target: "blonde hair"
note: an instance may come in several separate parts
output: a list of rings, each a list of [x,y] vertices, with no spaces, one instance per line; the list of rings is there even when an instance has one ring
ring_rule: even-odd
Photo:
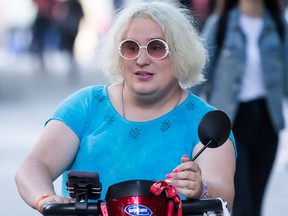
[[[158,24],[163,33],[165,39],[169,46],[171,59],[172,59],[174,67],[174,76],[178,79],[179,83],[182,87],[187,88],[204,81],[203,72],[202,74],[207,58],[207,51],[204,47],[201,39],[195,26],[195,21],[191,14],[190,10],[181,6],[174,2],[152,1],[150,2],[143,2],[124,9],[116,15],[114,23],[108,31],[103,40],[99,45],[97,52],[97,62],[102,70],[107,74],[111,82],[122,81],[120,62],[121,58],[118,52],[118,44],[122,41],[132,19],[136,17],[148,17]]]

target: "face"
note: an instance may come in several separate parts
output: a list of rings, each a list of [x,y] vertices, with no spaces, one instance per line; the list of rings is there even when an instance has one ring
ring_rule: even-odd
[[[141,46],[139,56],[132,60],[128,60],[121,57],[121,64],[122,74],[124,78],[126,85],[131,89],[138,94],[143,94],[147,95],[170,90],[174,87],[178,86],[178,82],[172,74],[172,69],[173,67],[171,58],[169,54],[162,59],[155,59],[148,55],[145,48],[142,46],[146,46],[148,42],[154,39],[160,39],[166,41],[161,30],[155,22],[149,18],[143,18],[138,17],[133,19],[123,40],[127,39],[131,39],[137,42]],[[149,51],[150,46],[146,47]],[[151,50],[152,56],[154,51]]]

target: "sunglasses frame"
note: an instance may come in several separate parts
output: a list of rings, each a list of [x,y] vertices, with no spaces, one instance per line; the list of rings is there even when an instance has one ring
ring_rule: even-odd
[[[169,48],[168,44],[164,40],[156,38],[156,39],[149,40],[145,46],[141,46],[136,40],[130,39],[126,39],[120,42],[119,47],[118,45],[118,50],[119,54],[123,59],[128,60],[133,60],[137,59],[140,55],[140,52],[141,48],[145,49],[147,55],[152,59],[161,60],[165,58],[169,53]],[[165,47],[165,52],[164,56],[160,58],[156,58],[150,55],[147,50],[148,45],[154,41],[159,41],[163,43]],[[138,45],[139,49],[138,54],[133,58],[128,58],[123,55],[121,51],[122,44],[128,41],[131,41],[136,43]]]

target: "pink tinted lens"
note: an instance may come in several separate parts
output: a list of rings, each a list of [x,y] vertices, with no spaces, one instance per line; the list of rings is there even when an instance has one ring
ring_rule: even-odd
[[[138,44],[134,41],[130,40],[128,40],[126,41],[121,44],[120,51],[123,57],[127,58],[128,59],[133,59],[137,57],[139,53],[139,49],[140,49]]]
[[[166,56],[166,52],[167,52],[166,46],[164,42],[160,40],[153,40],[149,42],[147,46],[147,53],[153,58],[160,59]]]

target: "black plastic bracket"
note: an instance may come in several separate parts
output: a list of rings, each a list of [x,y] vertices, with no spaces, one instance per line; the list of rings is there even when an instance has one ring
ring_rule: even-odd
[[[77,193],[76,196],[76,200],[75,205],[76,215],[79,216],[85,216],[87,215],[88,201],[88,196],[87,192],[83,192],[81,193]]]

